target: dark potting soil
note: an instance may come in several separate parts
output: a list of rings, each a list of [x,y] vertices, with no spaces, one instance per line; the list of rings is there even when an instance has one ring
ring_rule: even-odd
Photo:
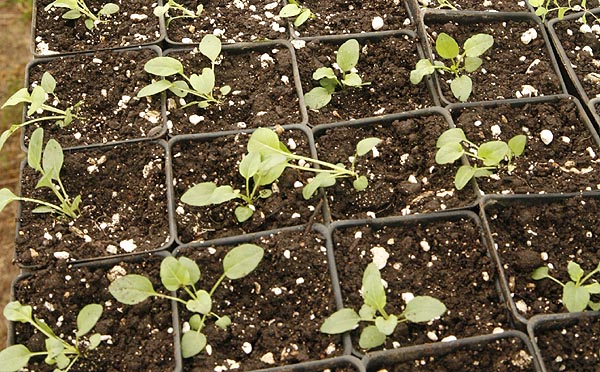
[[[165,148],[153,143],[135,143],[111,148],[97,149],[65,154],[64,164],[60,176],[68,195],[73,198],[81,194],[80,216],[73,221],[48,214],[33,214],[32,209],[38,206],[28,202],[22,204],[16,241],[16,263],[26,266],[50,264],[58,258],[72,260],[90,259],[125,253],[132,248],[134,253],[158,249],[166,245],[170,238],[168,215],[165,167]],[[56,196],[46,188],[33,190],[40,177],[33,169],[26,166],[23,170],[21,186],[22,195],[56,203]]]
[[[321,334],[319,329],[325,318],[336,309],[333,294],[324,237],[315,232],[299,230],[288,232],[281,232],[259,238],[251,242],[265,248],[265,255],[257,268],[246,277],[236,280],[225,279],[213,295],[213,311],[219,315],[229,315],[233,324],[224,331],[214,326],[211,318],[204,329],[210,347],[197,356],[184,360],[184,371],[211,371],[222,365],[232,369],[232,364],[238,365],[240,371],[245,371],[280,366],[342,355],[344,350],[340,336]],[[222,260],[231,247],[219,246],[200,248],[183,248],[178,254],[195,260],[200,266],[202,277],[199,288],[209,290],[223,271]],[[180,307],[180,316],[183,322],[191,315]],[[354,368],[339,368],[334,371],[354,371]]]
[[[455,10],[464,11],[496,11],[519,12],[529,12],[527,5],[527,0],[501,0],[497,1],[483,0],[418,0],[419,5],[423,8],[438,8],[447,10],[452,8],[444,4],[449,4],[455,8]]]
[[[462,46],[467,38],[479,33],[485,33],[494,37],[494,46],[482,55],[483,64],[477,71],[469,74],[473,82],[472,94],[468,100],[472,102],[500,99],[520,98],[517,92],[522,92],[525,85],[529,85],[538,92],[532,95],[539,96],[563,93],[559,77],[555,71],[539,26],[534,22],[504,20],[500,21],[490,19],[483,22],[458,24],[454,22],[437,23],[430,17],[425,17],[425,22],[429,30],[431,44],[435,44],[435,36],[442,31],[451,36]],[[450,102],[457,102],[450,90],[450,74],[440,75],[438,77],[444,97]],[[533,28],[537,33],[537,37],[528,44],[524,44],[521,40],[521,35]]]
[[[584,317],[566,322],[544,323],[543,327],[536,328],[535,333],[537,340],[537,344],[541,352],[545,366],[548,372],[571,371],[597,371],[600,364],[600,323],[598,317]]]
[[[502,338],[491,342],[473,343],[449,350],[441,355],[427,356],[401,363],[385,364],[376,372],[396,372],[425,371],[448,372],[478,372],[482,371],[495,372],[515,372],[536,371],[532,356],[523,341],[518,338]]]
[[[520,202],[491,204],[485,207],[485,212],[488,218],[491,232],[499,254],[513,299],[521,316],[528,318],[536,314],[567,312],[561,303],[562,287],[556,283],[548,279],[536,281],[531,278],[532,271],[541,266],[553,265],[550,274],[564,283],[570,280],[567,271],[567,261],[573,261],[581,265],[586,274],[596,268],[600,251],[597,238],[600,234],[600,221],[597,213],[600,203],[597,199],[576,197],[554,202],[538,202],[531,200]],[[593,295],[592,299],[598,300],[598,295]]]
[[[552,102],[527,104],[516,106],[502,105],[492,108],[479,107],[453,111],[456,125],[464,130],[467,138],[477,144],[498,139],[506,141],[518,134],[527,134],[527,142],[524,153],[512,162],[517,168],[509,175],[506,166],[498,172],[496,176],[476,178],[481,190],[487,194],[511,194],[563,192],[572,192],[595,190],[600,186],[600,172],[597,154],[600,150],[590,133],[586,128],[577,109],[575,102],[567,98]],[[553,135],[553,141],[547,145],[542,142],[540,133],[544,130],[550,130]],[[495,136],[498,130],[500,134]]]
[[[383,257],[382,249],[389,254],[386,265],[381,271],[382,278],[387,284],[387,313],[399,314],[404,309],[406,296],[432,296],[445,304],[447,311],[440,319],[426,323],[401,323],[385,343],[386,349],[436,342],[451,336],[459,338],[492,333],[497,328],[505,329],[509,327],[507,312],[496,289],[496,269],[482,241],[480,229],[472,219],[460,218],[455,220],[441,220],[380,227],[358,226],[336,230],[333,235],[335,255],[344,306],[358,310],[363,302],[360,292],[363,273],[368,264],[373,261],[374,256]],[[359,331],[354,331],[351,336],[357,349]]]
[[[63,19],[62,15],[69,9],[61,8],[53,8],[48,11],[43,9],[55,0],[35,0],[36,8],[33,38],[35,53],[45,55],[60,53],[76,52],[95,49],[104,49],[157,43],[161,38],[161,34],[158,17],[154,16],[153,10],[157,3],[153,0],[87,0],[86,3],[91,11],[95,14],[108,2],[116,3],[120,8],[119,12],[107,18],[102,17],[108,21],[101,23],[92,31],[88,30],[84,24],[85,18],[81,17],[76,20]]]
[[[348,158],[354,155],[357,142],[363,138],[372,137],[380,138],[383,142],[377,146],[377,157],[372,153],[357,158],[356,170],[369,178],[369,187],[363,191],[358,192],[353,189],[352,179],[339,179],[336,185],[326,189],[329,207],[334,220],[388,216],[430,212],[466,206],[475,202],[476,196],[472,188],[467,187],[460,191],[456,190],[453,185],[454,171],[452,166],[435,164],[436,143],[438,136],[450,126],[441,114],[435,114],[417,116],[359,127],[353,126],[331,128],[316,136],[317,156],[322,160],[333,163],[350,164]]]
[[[198,43],[205,34],[214,34],[220,37],[223,42],[231,43],[238,42],[249,42],[289,38],[289,32],[287,22],[277,16],[283,6],[283,2],[272,0],[239,0],[235,1],[221,0],[182,0],[178,2],[189,10],[195,11],[198,5],[203,4],[203,11],[198,18],[181,18],[172,20],[167,29],[167,36],[173,43]],[[170,11],[172,17],[181,15],[181,12]]]
[[[156,372],[172,371],[175,367],[175,354],[171,304],[169,300],[157,299],[150,299],[136,305],[125,305],[117,302],[107,289],[111,281],[107,278],[113,266],[101,267],[85,267],[75,268],[60,264],[56,267],[36,272],[16,283],[14,298],[24,304],[34,306],[33,314],[36,318],[43,319],[58,335],[62,335],[71,343],[76,327],[76,318],[79,311],[85,306],[92,303],[102,304],[103,308],[103,315],[89,335],[96,333],[109,337],[96,349],[88,352],[87,356],[79,359],[70,371],[83,372],[151,371]],[[158,293],[164,293],[159,278],[160,257],[151,257],[140,263],[121,263],[117,265],[129,274],[137,274],[149,277]],[[32,351],[45,351],[44,338],[28,324],[16,323],[15,328],[16,333],[15,342],[24,344]],[[53,371],[55,367],[44,364],[43,357],[32,358],[29,367],[31,371]]]
[[[119,52],[97,52],[92,55],[79,55],[54,59],[34,65],[29,72],[30,85],[39,84],[44,72],[50,72],[57,82],[55,94],[59,101],[56,106],[63,110],[82,101],[76,113],[81,119],[76,119],[68,126],[61,128],[52,121],[43,122],[45,137],[57,140],[64,148],[121,141],[158,135],[165,125],[161,112],[161,101],[159,97],[152,99],[142,99],[135,97],[140,89],[152,82],[152,77],[142,69],[149,59],[157,56],[157,52],[149,49]],[[28,138],[38,125],[27,125],[25,145],[28,145]],[[47,116],[48,113],[33,116],[33,118]]]
[[[425,108],[433,105],[431,95],[425,83],[414,85],[409,82],[410,72],[420,58],[417,52],[417,41],[413,38],[403,35],[378,39],[360,40],[361,48],[360,57],[356,68],[363,81],[371,83],[360,88],[347,88],[334,94],[331,103],[317,111],[309,109],[309,124],[314,125],[371,117]],[[319,86],[318,82],[312,78],[314,72],[321,67],[331,67],[336,60],[336,52],[343,41],[334,43],[310,41],[304,47],[296,48],[297,59],[304,95],[312,89]]]
[[[283,227],[322,221],[321,201],[318,195],[307,201],[302,197],[302,188],[298,183],[306,184],[308,178],[314,175],[309,172],[301,172],[288,168],[272,187],[273,195],[266,199],[258,199],[253,202],[257,210],[250,219],[242,223],[238,222],[234,214],[235,207],[243,204],[237,199],[222,204],[203,207],[193,207],[180,202],[181,195],[194,185],[203,182],[214,182],[218,185],[229,185],[245,194],[245,179],[239,174],[238,165],[247,150],[248,133],[234,135],[222,136],[209,140],[186,140],[175,143],[173,147],[173,173],[175,184],[175,197],[177,201],[176,217],[178,228],[178,237],[183,243],[268,230]],[[284,131],[278,138],[292,151],[304,156],[310,156],[307,136],[299,130]]]
[[[172,123],[171,133],[175,135],[233,130],[297,123],[302,121],[292,65],[292,56],[285,44],[273,44],[269,46],[250,50],[224,50],[222,62],[215,66],[216,86],[230,85],[232,92],[226,96],[221,105],[212,105],[205,109],[200,109],[196,104],[181,110],[182,100],[169,93],[168,103],[169,119]],[[210,67],[210,61],[199,53],[191,51],[169,52],[169,56],[179,59],[183,63],[185,72],[188,76],[194,73],[200,73],[203,67]],[[192,97],[186,98],[187,102],[192,102]]]

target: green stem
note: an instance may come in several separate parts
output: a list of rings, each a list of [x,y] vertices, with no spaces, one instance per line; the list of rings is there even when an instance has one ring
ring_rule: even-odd
[[[67,350],[72,352],[75,351],[76,355],[78,352],[76,348],[72,345],[60,338],[55,335],[49,333],[44,329],[37,324],[33,319],[29,319],[28,322],[30,324],[39,331],[44,334],[47,338],[51,338],[60,341]]]
[[[558,284],[562,287],[566,286],[565,285],[557,279],[552,276],[549,275],[546,277],[552,280]]]
[[[49,207],[57,211],[62,215],[66,214],[64,210],[61,208],[53,204],[40,200],[31,198],[23,197],[18,197],[14,200],[17,200],[27,202],[31,202]],[[75,218],[77,217],[75,216],[69,216]]]
[[[94,21],[98,20],[98,17],[92,13],[85,3],[85,1],[83,0],[78,0],[78,4],[80,8],[79,10],[89,18],[93,20]]]
[[[591,272],[582,279],[578,284],[582,284],[584,283],[595,274],[598,272],[600,272],[600,269],[598,268],[597,268]]]

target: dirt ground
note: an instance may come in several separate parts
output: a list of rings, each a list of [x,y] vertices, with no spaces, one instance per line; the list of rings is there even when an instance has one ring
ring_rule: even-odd
[[[0,105],[5,102],[7,98],[23,86],[25,67],[30,58],[29,46],[30,38],[31,0],[0,0],[0,59]],[[16,204],[13,203],[0,212],[0,268],[0,308],[4,308],[5,304],[10,300],[10,293],[11,283],[19,271],[12,263],[15,232]],[[5,145],[0,154],[0,188],[8,188],[16,192],[18,182],[20,162],[24,158],[19,145],[20,135],[13,135]],[[21,106],[17,108],[7,108],[0,111],[0,132],[4,131],[12,124],[20,122]],[[6,340],[6,320],[1,316],[0,327],[0,348],[4,347]]]

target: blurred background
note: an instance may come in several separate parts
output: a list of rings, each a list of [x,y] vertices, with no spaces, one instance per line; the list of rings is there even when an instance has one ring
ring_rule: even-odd
[[[33,0],[0,0],[0,106],[15,92],[24,86],[25,67],[30,58],[30,46],[31,4]],[[13,203],[0,212],[0,306],[2,310],[10,298],[11,283],[18,273],[18,269],[12,264],[15,231],[16,205]],[[20,134],[11,136],[0,153],[0,188],[8,188],[16,193],[19,176],[20,163],[24,156],[20,148]],[[21,122],[22,105],[18,107],[12,107],[0,110],[0,133],[7,129],[12,124]],[[1,315],[0,326],[0,348],[4,348],[6,341],[7,322]]]

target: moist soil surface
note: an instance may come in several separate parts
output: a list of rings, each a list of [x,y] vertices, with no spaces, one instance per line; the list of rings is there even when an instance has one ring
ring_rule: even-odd
[[[47,12],[44,8],[55,0],[35,0],[37,8],[34,14],[34,53],[41,55],[48,55],[58,53],[67,53],[78,52],[95,49],[104,49],[120,47],[144,45],[156,43],[162,38],[158,17],[154,16],[153,11],[156,2],[152,0],[87,0],[86,3],[91,11],[95,14],[108,2],[116,3],[120,8],[119,12],[101,19],[108,21],[100,23],[93,31],[88,30],[84,24],[85,18],[81,17],[76,20],[63,19],[62,15],[69,9],[61,8],[51,8]]]
[[[477,178],[478,187],[486,194],[513,194],[563,192],[575,192],[598,189],[600,182],[600,173],[597,154],[600,151],[590,132],[586,127],[574,101],[569,98],[544,102],[522,104],[517,106],[501,105],[494,107],[478,107],[462,109],[452,109],[452,115],[457,126],[463,129],[468,139],[479,145],[485,142],[498,139],[506,142],[515,135],[522,134],[527,135],[527,141],[524,153],[511,162],[517,167],[509,174],[505,165],[494,176]],[[542,130],[552,131],[553,141],[547,145],[541,141]]]
[[[36,272],[16,283],[14,295],[15,300],[33,307],[33,315],[37,318],[42,319],[59,335],[64,335],[69,342],[75,330],[77,313],[86,305],[94,303],[103,305],[103,315],[90,334],[99,333],[109,337],[96,349],[89,352],[89,357],[80,358],[70,371],[76,372],[103,371],[107,372],[128,371],[146,371],[163,372],[175,369],[175,355],[171,303],[162,299],[150,299],[136,305],[124,305],[116,301],[108,291],[109,281],[108,276],[113,266],[75,268],[60,264],[53,268]],[[157,291],[162,293],[159,277],[160,256],[146,258],[142,263],[121,263],[117,265],[128,274],[137,274],[149,277]],[[45,351],[44,338],[28,324],[16,323],[15,328],[15,342],[24,344],[32,351]],[[28,367],[32,371],[53,371],[55,367],[44,363],[43,358],[38,357],[32,359]]]
[[[360,39],[361,51],[356,68],[364,83],[370,83],[361,87],[349,88],[336,92],[329,104],[317,111],[309,110],[309,124],[314,125],[378,116],[419,109],[432,106],[433,102],[426,84],[412,85],[409,80],[410,72],[420,58],[417,52],[417,40],[406,35],[400,35],[376,39]],[[331,67],[336,61],[336,53],[343,41],[333,43],[316,41],[307,41],[304,47],[296,48],[296,52],[302,87],[305,94],[314,88],[319,86],[319,82],[312,78],[314,72],[321,67]]]
[[[222,365],[231,369],[234,364],[240,367],[236,370],[245,371],[280,366],[343,355],[344,349],[339,336],[322,334],[319,329],[325,318],[336,310],[327,258],[325,239],[321,234],[301,229],[264,236],[251,242],[265,248],[264,257],[256,269],[247,276],[233,281],[226,278],[213,294],[213,311],[220,316],[229,315],[233,323],[225,332],[216,327],[210,318],[203,330],[207,337],[209,346],[198,356],[184,360],[184,371],[211,371]],[[223,271],[222,260],[231,247],[219,246],[200,248],[182,248],[177,253],[194,260],[200,265],[202,277],[198,288],[209,290]],[[189,320],[190,314],[180,306],[181,321]],[[354,371],[353,368],[340,368],[335,371]]]
[[[520,12],[529,12],[527,5],[527,0],[501,0],[497,1],[483,0],[418,0],[419,5],[423,8],[437,8],[446,10],[451,9],[450,5],[456,9],[454,10],[467,11],[497,11]]]
[[[545,322],[534,330],[537,340],[537,344],[540,349],[547,372],[569,371],[596,371],[600,362],[600,353],[598,346],[600,343],[600,323],[597,316],[595,317],[583,317],[569,321],[555,322]]]
[[[212,105],[202,110],[196,105],[181,109],[181,105],[194,101],[191,96],[183,101],[171,94],[168,95],[168,107],[170,124],[170,133],[175,135],[224,131],[298,123],[302,120],[292,64],[292,55],[286,44],[273,44],[247,50],[240,49],[223,51],[223,60],[215,66],[216,87],[229,85],[232,90],[223,100],[222,104]],[[210,61],[198,52],[189,49],[188,51],[168,52],[169,57],[175,57],[183,63],[185,72],[188,76],[194,73],[198,74],[206,67],[210,67]]]
[[[392,335],[388,337],[384,347],[388,349],[435,342],[451,336],[459,338],[492,333],[496,328],[508,329],[509,325],[507,315],[495,285],[495,268],[481,239],[481,231],[474,219],[462,217],[454,220],[438,220],[382,227],[358,226],[335,230],[333,236],[335,256],[344,306],[359,310],[363,302],[360,293],[363,272],[375,255],[383,256],[382,249],[389,254],[386,265],[381,271],[382,278],[387,284],[387,301],[386,312],[399,315],[404,308],[406,296],[432,296],[445,304],[447,311],[439,319],[426,323],[400,323]],[[357,349],[359,332],[355,331],[352,335],[353,343]]]
[[[445,32],[455,39],[460,46],[464,45],[465,40],[478,33],[485,33],[494,37],[494,45],[481,56],[484,64],[476,71],[469,74],[473,82],[472,93],[468,100],[472,102],[502,99],[528,97],[527,91],[523,95],[524,85],[528,85],[538,92],[531,96],[549,95],[562,93],[561,79],[556,72],[550,58],[547,45],[542,36],[542,32],[539,25],[533,21],[511,21],[506,18],[492,18],[481,22],[463,23],[450,22],[446,20],[436,22],[436,15],[426,16],[425,22],[429,35],[430,44],[435,44],[435,39],[440,32]],[[437,74],[443,97],[447,102],[457,102],[450,90],[450,74]],[[521,36],[530,29],[534,29],[538,36],[525,45],[521,40]]]
[[[49,72],[57,81],[54,104],[62,110],[82,102],[75,113],[82,119],[74,119],[71,124],[62,128],[51,121],[45,121],[41,126],[45,129],[45,138],[55,138],[64,148],[137,139],[147,137],[155,137],[166,131],[165,124],[161,114],[161,103],[159,98],[154,99],[136,98],[138,91],[152,82],[152,77],[143,70],[144,64],[150,59],[159,55],[153,48],[128,51],[108,51],[85,55],[79,55],[43,61],[31,67],[29,71],[29,81],[31,86],[38,85],[44,72]],[[38,125],[34,124],[26,127],[25,145],[28,145],[28,137]],[[33,115],[34,118],[50,115],[45,113]],[[51,96],[48,103],[54,102]]]
[[[168,216],[165,165],[165,148],[154,143],[136,143],[104,149],[99,149],[65,154],[64,164],[60,176],[68,195],[73,198],[81,194],[80,216],[73,221],[47,214],[33,214],[31,210],[37,206],[32,203],[22,203],[16,242],[16,263],[25,266],[55,264],[54,259],[61,257],[70,260],[90,259],[125,253],[132,248],[134,253],[158,249],[166,245],[170,239]],[[56,203],[56,196],[46,188],[33,190],[40,177],[33,169],[26,166],[23,170],[21,187],[22,195]]]
[[[356,159],[355,170],[369,179],[369,186],[365,190],[358,192],[353,189],[352,183],[353,179],[339,179],[335,185],[326,189],[327,200],[333,220],[391,216],[430,212],[466,206],[475,202],[476,196],[472,188],[467,187],[460,191],[455,189],[453,183],[455,169],[449,165],[439,165],[435,163],[436,143],[438,136],[449,127],[448,121],[440,114],[441,110],[418,116],[416,115],[366,126],[336,126],[323,131],[317,131],[315,142],[319,159],[335,164],[340,163],[350,165],[349,157],[354,156],[356,144],[362,139],[370,137],[378,137],[383,141],[377,147],[376,157],[373,152]]]
[[[521,316],[527,318],[537,314],[542,314],[567,312],[561,303],[562,287],[549,279],[534,281],[531,277],[532,272],[540,266],[553,265],[550,274],[564,283],[570,280],[567,270],[568,261],[573,261],[579,264],[587,274],[596,268],[600,251],[596,240],[600,233],[599,220],[597,211],[600,206],[598,199],[577,197],[553,202],[544,202],[533,200],[528,200],[521,202],[499,202],[485,206],[485,213],[488,219],[492,236],[496,245],[511,295]],[[593,295],[592,300],[598,301],[598,295]]]
[[[221,136],[211,139],[182,140],[174,143],[172,148],[175,197],[177,201],[176,218],[178,229],[178,237],[181,242],[185,243],[268,230],[283,227],[322,221],[321,201],[318,195],[307,201],[302,197],[302,187],[314,173],[302,172],[288,168],[271,188],[273,195],[266,199],[255,199],[254,204],[256,210],[252,217],[243,223],[239,223],[234,214],[235,207],[245,204],[237,199],[218,205],[211,205],[203,207],[196,207],[184,204],[180,200],[182,194],[196,184],[203,182],[215,182],[218,186],[229,185],[245,194],[245,179],[239,174],[238,165],[247,150],[248,133],[241,133],[236,135]],[[310,156],[307,135],[299,130],[289,130],[280,135],[279,139],[293,152],[305,156]]]

